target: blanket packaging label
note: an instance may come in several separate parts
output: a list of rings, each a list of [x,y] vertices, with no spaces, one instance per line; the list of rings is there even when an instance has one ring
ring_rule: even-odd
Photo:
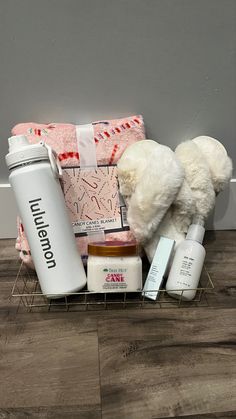
[[[72,223],[74,232],[76,236],[85,236],[91,232],[97,232],[102,231],[111,233],[120,231],[129,230],[126,214],[126,207],[122,198],[119,193],[118,187],[117,166],[99,166],[95,169],[67,168],[63,169],[63,187],[65,199]]]

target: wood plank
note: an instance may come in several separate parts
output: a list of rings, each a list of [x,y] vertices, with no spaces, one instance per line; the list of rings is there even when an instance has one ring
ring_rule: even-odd
[[[15,239],[2,239],[0,242],[0,312],[1,316],[4,316],[15,313],[19,302],[15,299],[10,299],[13,284],[20,266],[19,258],[18,257],[18,253],[15,249]]]
[[[13,282],[7,281],[0,281],[0,315],[12,314],[17,312],[17,309],[19,304],[19,300],[17,299],[12,299],[11,297],[11,293]]]
[[[182,343],[185,336],[189,343],[196,344],[207,342],[220,343],[226,341],[234,344],[236,339],[236,309],[220,309],[204,307],[204,308],[179,309],[141,310],[133,310],[128,312],[124,310],[114,312],[104,313],[98,324],[99,330],[99,339],[100,343],[104,343],[109,342],[110,338],[117,340],[121,338],[128,341],[133,339],[148,340],[157,340],[160,346]]]
[[[18,257],[18,253],[15,248],[15,239],[0,239],[0,260],[5,259],[15,259]]]
[[[205,237],[206,259],[206,266],[212,278],[215,288],[207,297],[209,305],[217,307],[236,307],[236,230],[230,231],[217,231],[207,232]]]
[[[179,419],[224,419],[231,418],[235,419],[236,417],[236,411],[228,411],[226,412],[211,413],[196,415],[178,416],[176,417]],[[163,418],[158,417],[160,418],[155,417],[157,418],[151,418],[154,419],[165,419],[162,417]]]
[[[56,406],[54,407],[46,407],[48,408],[43,407],[35,408],[36,407],[28,408],[18,408],[0,409],[0,419],[27,419],[29,418],[34,419],[101,419],[101,410],[94,411],[96,410],[82,411],[80,406],[71,406],[67,407],[63,406]]]
[[[0,362],[1,380],[4,385],[4,391],[0,392],[0,408],[37,407],[50,407],[59,405],[68,406],[79,406],[81,411],[95,411],[100,410],[100,392],[99,375],[97,329],[96,319],[76,313],[55,313],[51,316],[47,313],[39,314],[27,313],[12,319],[3,318],[0,324],[0,345],[1,355]]]
[[[17,261],[18,255],[14,248],[14,240],[0,240],[0,364],[1,378],[5,388],[0,391],[0,417],[7,418],[45,417],[59,419],[64,417],[84,419],[101,417],[98,349],[100,358],[103,418],[142,419],[167,417],[204,418],[236,417],[232,412],[236,412],[235,345],[236,315],[235,282],[236,250],[236,232],[226,232],[210,232],[206,233],[207,265],[216,286],[214,292],[208,296],[208,301],[212,308],[129,310],[76,313],[58,312],[27,313],[23,307],[20,313],[16,312],[17,301],[10,302],[9,297],[12,284],[19,266]],[[97,337],[97,322],[99,322],[99,348]]]
[[[199,309],[161,310],[153,312],[112,313],[109,318],[100,319],[98,328],[100,361],[101,386],[103,418],[124,419],[144,419],[185,415],[195,415],[232,410],[236,409],[236,353],[235,349],[236,309]]]

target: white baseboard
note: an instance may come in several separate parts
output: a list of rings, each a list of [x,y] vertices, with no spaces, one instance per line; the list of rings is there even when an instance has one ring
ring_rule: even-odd
[[[232,179],[228,188],[220,194],[217,198],[216,202],[216,206],[212,214],[209,218],[207,222],[207,230],[227,230],[236,229],[236,179]],[[0,184],[0,238],[15,238],[17,234],[16,224],[16,220],[17,210],[15,201],[12,190],[9,184]]]

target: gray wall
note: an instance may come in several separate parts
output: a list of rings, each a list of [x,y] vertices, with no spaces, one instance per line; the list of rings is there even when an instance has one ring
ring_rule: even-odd
[[[0,121],[0,182],[7,182],[7,170],[3,159],[7,149],[6,139],[12,126],[21,121],[85,123],[95,119],[123,116],[134,113],[142,113],[145,119],[148,136],[173,147],[182,140],[203,134],[214,136],[222,141],[233,158],[236,166],[236,84],[235,80],[236,58],[235,54],[236,40],[236,0],[230,0],[19,0],[0,0],[0,90],[1,98]]]

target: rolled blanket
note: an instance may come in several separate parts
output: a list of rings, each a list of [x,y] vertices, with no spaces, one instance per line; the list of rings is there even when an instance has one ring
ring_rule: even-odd
[[[29,123],[20,123],[12,129],[12,135],[26,135],[30,143],[34,144],[43,140],[55,150],[58,155],[63,171],[62,187],[76,237],[77,244],[82,257],[87,255],[87,245],[89,241],[103,237],[106,240],[120,240],[125,241],[134,239],[127,224],[124,203],[119,201],[118,184],[116,169],[116,163],[128,146],[145,138],[144,124],[142,116],[138,115],[120,119],[99,121],[93,123],[88,126],[56,123],[47,124]],[[29,248],[22,223],[18,218],[18,235],[16,247],[20,252],[20,257],[28,264],[32,264]],[[95,155],[91,167],[84,170],[85,161],[91,162],[91,155]],[[92,133],[92,142],[88,145],[85,140],[88,132]],[[85,136],[80,134],[85,126]]]

